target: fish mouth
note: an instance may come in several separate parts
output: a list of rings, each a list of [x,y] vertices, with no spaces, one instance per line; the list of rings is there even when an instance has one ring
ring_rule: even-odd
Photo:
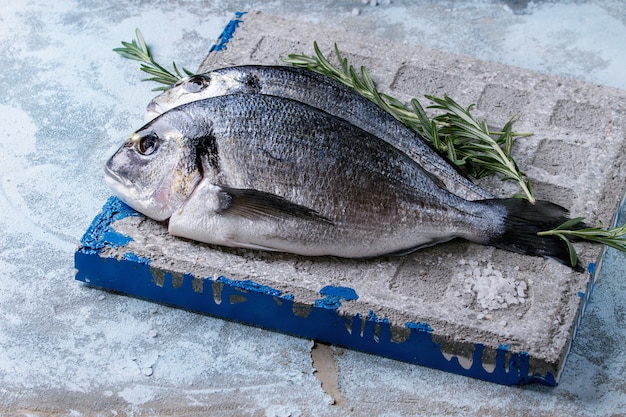
[[[135,210],[157,221],[162,221],[167,219],[171,214],[172,210],[167,203],[159,202],[167,198],[154,194],[163,190],[167,191],[168,187],[159,186],[153,194],[149,194],[143,193],[140,187],[135,183],[113,171],[107,166],[105,166],[105,182],[116,197]]]
[[[146,205],[142,203],[140,197],[137,192],[137,187],[132,182],[116,173],[107,167],[105,167],[105,177],[104,175],[105,182],[114,195],[126,204],[135,210],[143,214],[145,214]]]
[[[121,176],[114,171],[113,171],[107,166],[104,167],[105,175],[105,182],[110,186],[115,186],[116,188],[120,186],[132,187],[132,183],[127,179]]]
[[[115,172],[111,170],[108,166],[105,166],[105,173],[104,178],[105,182],[111,191],[124,202],[130,205],[129,203],[133,198],[136,193],[136,186],[129,180],[121,176]]]
[[[164,110],[161,105],[157,102],[155,101],[151,101],[146,108],[146,112],[144,118],[144,122],[148,122],[152,120],[160,115],[164,112]]]

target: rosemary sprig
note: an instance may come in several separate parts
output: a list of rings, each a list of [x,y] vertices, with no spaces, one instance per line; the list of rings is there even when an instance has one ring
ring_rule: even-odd
[[[172,62],[173,72],[171,72],[156,62],[153,57],[138,27],[136,30],[136,39],[131,42],[121,42],[123,46],[112,50],[125,58],[135,60],[142,62],[140,69],[152,76],[141,81],[152,81],[166,85],[155,88],[151,91],[164,91],[181,79],[187,76],[193,75],[194,73],[184,68],[181,68],[185,75],[182,74],[175,62]]]
[[[577,261],[577,256],[572,244],[568,238],[570,236],[589,241],[606,245],[626,253],[626,224],[619,227],[608,229],[603,229],[602,227],[594,228],[586,228],[578,229],[572,228],[585,220],[581,217],[571,219],[552,230],[536,233],[540,236],[555,236],[561,239],[567,244],[570,256],[570,261],[572,266],[576,265]]]
[[[523,192],[523,197],[534,203],[535,199],[531,185],[525,174],[521,172],[511,155],[514,137],[530,135],[525,133],[516,133],[512,131],[513,118],[498,132],[491,132],[485,121],[477,121],[470,112],[473,105],[465,109],[449,97],[439,98],[432,96],[425,96],[436,104],[429,107],[444,111],[430,120],[417,98],[412,100],[409,107],[395,98],[379,91],[365,67],[361,67],[358,72],[339,51],[335,43],[334,48],[339,67],[330,62],[323,54],[314,41],[314,56],[299,54],[290,54],[285,61],[295,66],[309,69],[333,78],[354,89],[377,104],[404,124],[418,132],[453,163],[464,168],[471,175],[477,178],[494,173],[503,174],[503,180],[513,180],[518,182]]]
[[[438,132],[441,140],[446,142],[450,154],[453,150],[456,158],[468,163],[472,175],[478,178],[495,172],[501,174],[504,180],[517,181],[522,189],[526,198],[534,205],[535,201],[529,179],[519,169],[511,154],[513,143],[513,136],[511,129],[514,119],[510,119],[508,123],[503,127],[498,139],[493,138],[486,121],[477,121],[471,114],[472,105],[465,109],[448,96],[441,98],[428,95],[425,97],[437,104],[429,106],[446,112],[434,117],[433,122],[440,126]]]

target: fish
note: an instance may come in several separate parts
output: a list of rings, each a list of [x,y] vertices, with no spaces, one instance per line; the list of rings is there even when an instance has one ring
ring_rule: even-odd
[[[219,246],[283,252],[306,256],[334,256],[346,258],[365,258],[405,254],[457,238],[523,254],[549,257],[569,265],[567,244],[554,236],[537,236],[537,232],[552,229],[567,220],[568,211],[559,205],[539,199],[534,206],[524,199],[467,200],[452,193],[418,163],[389,143],[339,118],[307,104],[283,97],[254,94],[231,94],[187,103],[165,112],[136,131],[111,157],[105,165],[105,180],[113,193],[132,208],[157,221],[166,222],[170,235]],[[582,270],[578,262],[573,269]]]
[[[353,89],[327,76],[302,68],[283,66],[246,65],[219,69],[181,79],[171,88],[154,98],[147,106],[146,118],[150,119],[178,105],[206,98],[236,93],[263,94],[283,97],[300,101],[344,119],[356,126],[384,140],[404,152],[434,175],[454,193],[467,199],[491,199],[493,195],[475,184],[456,167],[441,155],[422,137],[414,130],[402,124],[393,116]]]

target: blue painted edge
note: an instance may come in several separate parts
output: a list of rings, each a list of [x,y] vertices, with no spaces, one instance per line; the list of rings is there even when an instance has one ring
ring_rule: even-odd
[[[249,280],[234,280],[224,276],[209,277],[197,277],[189,273],[183,274],[158,269],[152,266],[150,260],[127,251],[122,259],[103,256],[102,251],[108,247],[122,248],[132,239],[114,231],[111,224],[128,216],[141,216],[113,196],[104,205],[101,213],[97,215],[85,233],[75,254],[76,279],[95,287],[119,292],[132,296],[225,319],[232,320],[300,337],[311,339],[386,357],[505,385],[517,385],[533,383],[555,386],[558,382],[553,374],[530,374],[530,358],[526,352],[512,352],[509,345],[501,344],[496,350],[496,366],[490,373],[481,365],[485,346],[479,343],[474,346],[472,364],[468,369],[464,368],[456,357],[446,358],[441,351],[441,345],[433,340],[433,328],[427,323],[408,322],[402,327],[392,326],[387,318],[378,318],[374,311],[350,316],[340,311],[341,304],[359,299],[353,288],[326,286],[320,289],[320,297],[312,306],[297,302],[293,295]]]
[[[209,53],[220,51],[226,48],[226,45],[234,35],[235,32],[239,25],[239,24],[243,22],[242,17],[248,12],[235,12],[235,18],[230,20],[218,38],[216,43],[211,46],[209,50]]]
[[[80,246],[86,253],[98,253],[105,247],[116,247],[125,246],[133,239],[118,233],[110,226],[113,222],[129,216],[143,216],[135,211],[120,200],[112,197],[107,200],[104,206],[101,214],[95,217],[81,239]]]

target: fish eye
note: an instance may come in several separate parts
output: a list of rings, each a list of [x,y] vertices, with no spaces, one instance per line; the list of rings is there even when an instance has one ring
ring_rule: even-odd
[[[150,155],[156,151],[159,145],[159,138],[155,133],[151,133],[141,138],[137,143],[135,147],[138,153],[146,156]]]
[[[184,84],[184,88],[190,93],[196,93],[200,91],[206,87],[208,83],[208,77],[197,75],[198,76],[193,76],[188,79]]]

